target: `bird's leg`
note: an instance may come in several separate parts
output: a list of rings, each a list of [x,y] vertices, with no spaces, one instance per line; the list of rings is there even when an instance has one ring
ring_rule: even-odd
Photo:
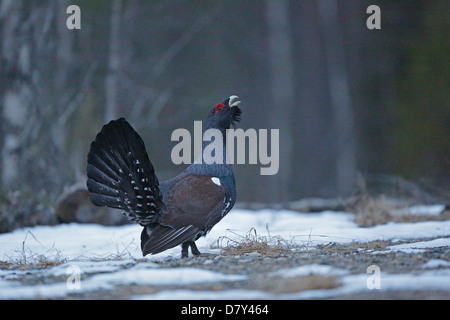
[[[188,241],[181,244],[182,247],[181,258],[187,258],[188,256],[188,248],[191,247],[191,251],[193,255],[197,256],[201,254],[201,253],[198,249],[194,241]]]
[[[189,244],[191,243],[187,242],[183,242],[181,246],[182,246],[181,258],[187,258],[188,256],[188,252]]]
[[[189,246],[190,244],[192,254],[196,256],[200,255],[201,253],[198,249],[194,241],[190,241],[192,242],[189,242]]]

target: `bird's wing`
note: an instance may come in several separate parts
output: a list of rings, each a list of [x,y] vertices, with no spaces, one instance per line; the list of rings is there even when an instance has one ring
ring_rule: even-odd
[[[209,231],[222,217],[225,205],[225,187],[220,183],[220,179],[216,177],[192,174],[186,174],[177,179],[169,189],[165,197],[165,209],[158,222],[159,224],[156,228],[152,230],[143,248],[143,255],[150,253],[154,254],[178,245],[195,237],[202,232]]]

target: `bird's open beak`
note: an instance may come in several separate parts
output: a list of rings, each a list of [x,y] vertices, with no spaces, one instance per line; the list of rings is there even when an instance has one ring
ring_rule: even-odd
[[[235,99],[239,99],[239,97],[235,95],[233,95],[229,97],[229,103],[228,103],[230,108],[233,107],[237,106],[242,102],[240,101]]]

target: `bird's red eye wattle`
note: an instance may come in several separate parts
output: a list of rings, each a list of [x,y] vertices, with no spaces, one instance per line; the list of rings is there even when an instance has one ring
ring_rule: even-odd
[[[220,103],[216,105],[215,110],[215,114],[219,111],[223,109],[224,108],[224,104],[222,103]]]

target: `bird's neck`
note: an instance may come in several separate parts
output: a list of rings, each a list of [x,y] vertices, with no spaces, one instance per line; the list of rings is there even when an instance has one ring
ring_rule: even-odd
[[[226,144],[226,129],[215,126],[207,123],[204,128],[203,133],[202,153],[197,157],[193,164],[188,167],[185,171],[193,173],[216,176],[231,176],[233,173],[227,157]],[[216,129],[214,130],[208,130],[210,129]]]

